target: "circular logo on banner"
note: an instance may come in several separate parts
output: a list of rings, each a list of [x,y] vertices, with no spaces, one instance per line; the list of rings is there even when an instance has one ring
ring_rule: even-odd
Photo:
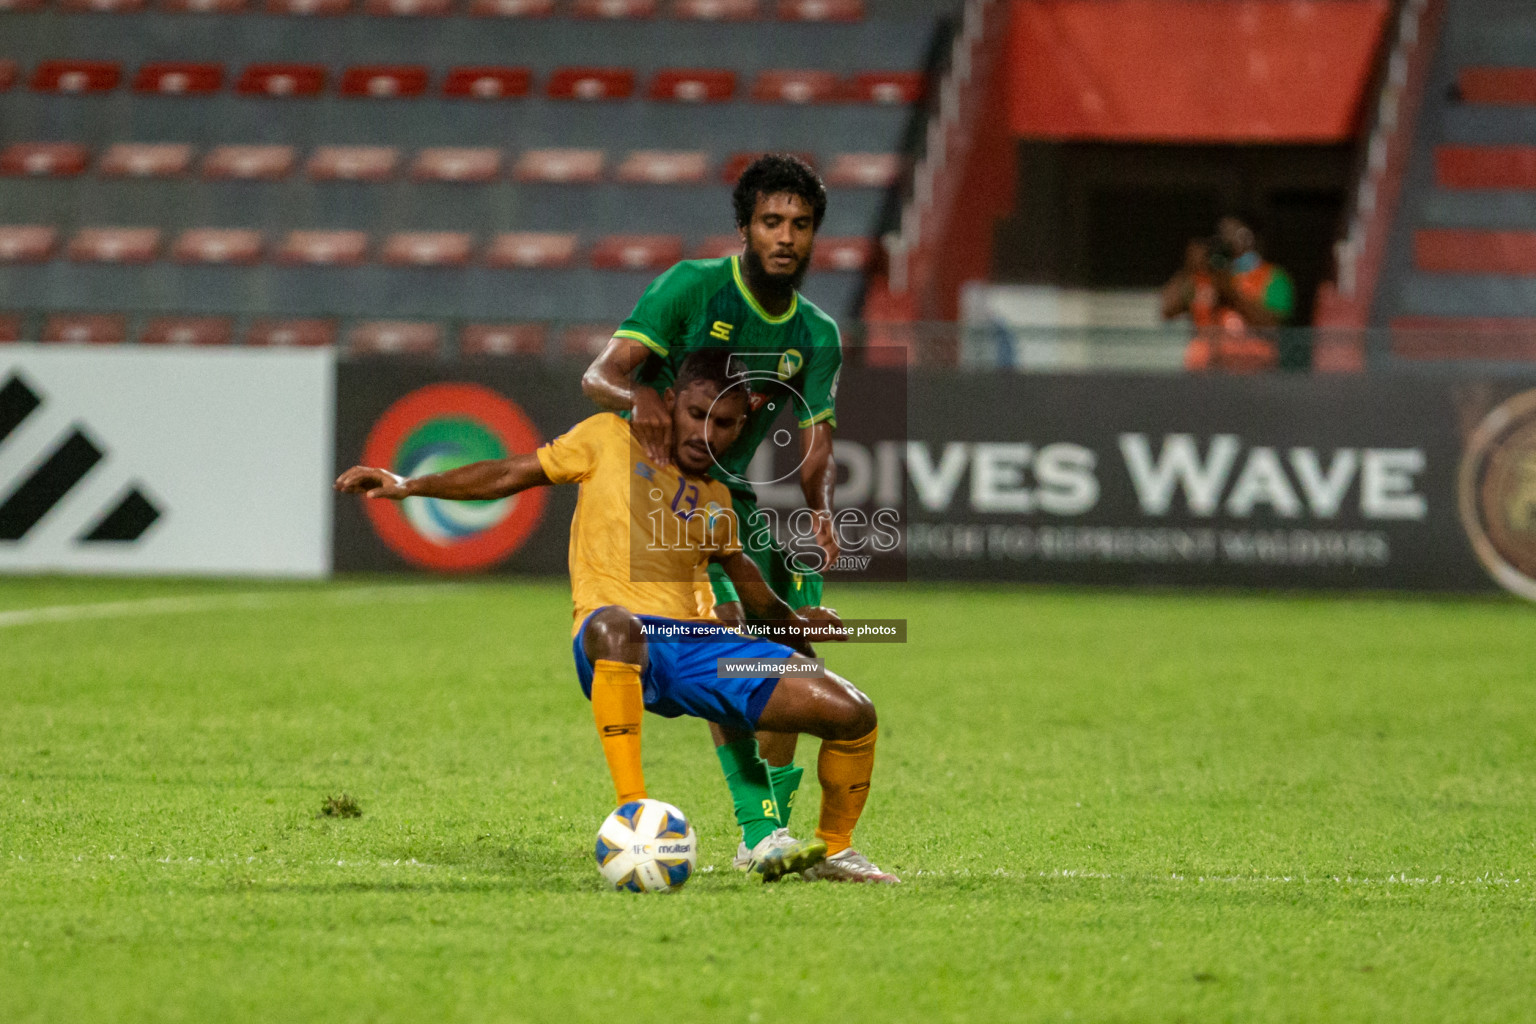
[[[374,425],[365,444],[363,464],[388,468],[402,476],[417,476],[456,468],[474,462],[534,451],[542,441],[533,423],[517,406],[488,388],[463,382],[424,386],[391,405]],[[491,567],[516,551],[537,527],[547,498],[542,487],[509,498],[489,501],[452,501],[419,497],[396,501],[364,499],[364,507],[378,536],[397,554],[416,565],[436,570],[467,571]]]
[[[1491,411],[1471,437],[1459,471],[1459,512],[1475,552],[1494,579],[1513,593],[1536,601],[1536,389],[1517,395]]]

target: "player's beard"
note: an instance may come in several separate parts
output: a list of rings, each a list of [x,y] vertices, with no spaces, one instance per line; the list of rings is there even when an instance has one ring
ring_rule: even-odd
[[[754,286],[754,290],[762,292],[767,296],[787,301],[793,292],[798,290],[810,267],[810,256],[809,252],[790,275],[780,275],[769,272],[757,252],[749,246],[744,252],[743,265],[748,281]]]

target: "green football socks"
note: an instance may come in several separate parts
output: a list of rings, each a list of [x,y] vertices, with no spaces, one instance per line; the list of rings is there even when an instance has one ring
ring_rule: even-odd
[[[779,810],[779,825],[787,828],[794,804],[795,797],[805,769],[792,764],[781,766],[769,766],[768,772],[776,804]]]
[[[761,758],[756,737],[748,737],[720,745],[716,748],[731,794],[737,821],[742,830],[743,840],[750,850],[780,826],[778,806],[768,764]]]

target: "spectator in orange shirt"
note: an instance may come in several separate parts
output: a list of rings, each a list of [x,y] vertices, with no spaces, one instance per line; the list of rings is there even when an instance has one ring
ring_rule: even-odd
[[[1295,307],[1295,289],[1288,272],[1259,255],[1254,230],[1240,218],[1228,215],[1219,221],[1215,238],[1189,242],[1184,265],[1163,287],[1162,314],[1167,320],[1187,313],[1197,330],[1185,353],[1185,369],[1251,372],[1274,369],[1280,360],[1275,331],[1292,317]]]

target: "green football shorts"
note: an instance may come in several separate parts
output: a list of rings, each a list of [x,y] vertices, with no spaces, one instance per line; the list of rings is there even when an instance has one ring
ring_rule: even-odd
[[[758,566],[768,586],[793,609],[821,605],[824,581],[820,573],[797,572],[789,563],[787,554],[768,530],[752,530],[751,525],[758,511],[756,503],[733,493],[732,501],[742,526],[742,542],[745,551]],[[716,604],[740,601],[735,587],[720,566],[712,563],[709,567],[709,576]]]

